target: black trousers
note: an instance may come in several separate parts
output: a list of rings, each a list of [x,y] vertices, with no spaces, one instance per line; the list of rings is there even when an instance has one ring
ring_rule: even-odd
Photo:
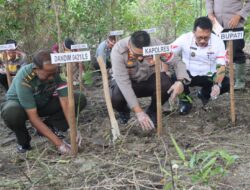
[[[28,131],[26,127],[26,120],[29,120],[25,111],[21,106],[18,101],[13,100],[9,100],[1,104],[1,116],[3,119],[8,128],[10,128],[15,134],[16,135],[18,144],[25,146],[29,145],[31,138]],[[58,97],[53,97],[50,101],[45,107],[38,109],[37,110],[40,117],[46,117],[45,121],[44,122],[48,125],[60,129],[58,130],[66,131],[69,127],[64,115],[63,111],[61,107],[60,102]],[[76,114],[79,106],[79,111],[81,111],[86,105],[86,100],[85,96],[81,93],[75,93],[75,102]]]
[[[212,76],[193,76],[188,72],[189,75],[191,79],[191,83],[189,85],[185,85],[184,89],[184,93],[186,94],[190,94],[190,92],[189,87],[193,87],[197,86],[202,87],[201,90],[204,97],[208,99],[210,98],[211,89],[214,84],[213,82],[213,78],[215,74]],[[226,76],[225,76],[222,82],[222,86],[220,90],[220,94],[222,94],[226,92],[229,92],[230,88],[230,82],[228,77]]]
[[[137,97],[137,98],[146,97],[151,97],[151,103],[149,107],[148,106],[148,110],[152,112],[156,112],[156,81],[155,74],[154,74],[150,76],[148,80],[139,82],[132,82],[132,87]],[[113,108],[119,112],[129,112],[130,110],[128,107],[127,103],[116,82],[113,79],[111,86],[110,84],[111,92],[111,99],[113,107]],[[161,75],[161,94],[162,104],[163,104],[168,100],[169,96],[167,92],[170,87],[172,84],[172,82],[169,76],[162,72]]]
[[[0,74],[0,82],[1,84],[5,89],[7,92],[8,88],[7,75],[5,74]]]
[[[246,61],[246,57],[243,51],[244,47],[245,47],[245,43],[244,39],[239,39],[237,40],[233,40],[233,59],[234,63],[239,64],[244,64]],[[223,32],[234,31],[234,32],[239,31],[244,31],[244,28],[237,28],[233,29],[224,29]],[[226,45],[227,41],[224,41],[225,45]]]

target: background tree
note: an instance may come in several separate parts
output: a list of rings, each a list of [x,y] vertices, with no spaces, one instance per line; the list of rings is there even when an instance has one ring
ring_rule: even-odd
[[[114,30],[125,30],[125,37],[136,30],[154,27],[158,29],[155,35],[165,42],[170,42],[183,33],[192,30],[192,26],[195,18],[206,14],[205,9],[205,0],[116,0],[55,0],[59,11],[59,21],[62,32],[62,38],[69,37],[73,38],[76,42],[87,43],[95,48],[96,45],[106,38],[109,31]],[[55,15],[51,0],[0,0],[0,29],[1,43],[3,43],[9,38],[15,39],[22,44],[22,48],[31,55],[37,50],[41,48],[48,48],[57,42],[57,31]],[[245,27],[247,37],[250,23],[248,22]]]

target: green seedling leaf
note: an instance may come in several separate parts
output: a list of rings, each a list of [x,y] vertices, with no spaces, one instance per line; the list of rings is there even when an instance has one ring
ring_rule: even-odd
[[[209,174],[210,173],[213,166],[208,167],[203,173],[202,176],[203,181],[204,180],[206,180]]]
[[[172,135],[171,133],[170,137],[171,135],[171,139],[179,156],[182,161],[185,162],[186,159],[184,153],[180,148]]]
[[[203,160],[202,161],[200,165],[201,165],[201,166],[205,164],[203,163],[205,163],[211,158],[216,155],[216,152],[206,152],[208,153],[203,155],[205,156],[206,154],[206,157],[201,159]]]
[[[208,163],[203,166],[202,170],[207,169],[205,168],[212,167],[214,165],[217,159],[217,157],[215,157],[211,159]]]
[[[225,171],[224,170],[221,166],[219,166],[217,167],[210,172],[210,176],[215,176],[219,174],[224,175]]]
[[[172,183],[170,182],[166,184],[165,184],[163,188],[163,190],[171,190],[172,188]]]
[[[191,157],[191,158],[189,162],[189,166],[192,170],[193,169],[196,162],[196,153],[194,153]]]
[[[230,154],[223,150],[218,152],[221,157],[225,160],[226,160],[226,166],[229,166],[233,164],[238,157],[239,156],[234,155],[230,155]]]
[[[196,182],[200,181],[201,178],[199,174],[195,175],[192,175],[191,179],[192,181],[192,183],[196,183]]]
[[[84,84],[88,85],[92,85],[93,84],[92,73],[87,71],[88,72],[85,72],[83,76]]]

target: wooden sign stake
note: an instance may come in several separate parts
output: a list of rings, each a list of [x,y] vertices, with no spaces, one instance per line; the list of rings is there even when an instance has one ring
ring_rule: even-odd
[[[162,132],[162,108],[161,91],[161,66],[159,58],[159,55],[154,55],[155,68],[156,82],[156,90],[157,106],[157,132],[158,136],[161,136]]]
[[[66,66],[67,70],[67,74],[68,92],[68,96],[69,108],[68,112],[69,118],[70,136],[71,146],[72,154],[75,158],[78,152],[78,148],[76,140],[77,134],[76,126],[75,111],[75,103],[73,89],[73,73],[72,64],[68,63]]]
[[[244,37],[244,31],[239,31],[233,32],[235,31],[230,31],[228,32],[220,33],[219,35],[222,40],[227,41],[228,41],[227,46],[228,46],[229,56],[229,63],[230,69],[229,67],[230,75],[230,100],[231,116],[231,120],[233,125],[235,126],[236,122],[235,109],[235,104],[234,87],[234,71],[233,54],[233,40],[243,39]]]
[[[68,63],[66,65],[67,73],[68,93],[68,98],[69,108],[68,112],[69,122],[70,134],[71,146],[72,154],[75,158],[78,152],[78,148],[76,140],[77,134],[76,126],[75,109],[75,103],[73,89],[73,72],[72,63],[84,61],[89,61],[90,59],[90,51],[84,51],[82,52],[77,52],[59,53],[55,53],[51,54],[51,58],[52,64]]]
[[[236,121],[235,110],[235,103],[234,86],[234,71],[233,54],[233,42],[231,39],[229,42],[228,40],[229,56],[229,65],[230,69],[229,67],[230,83],[230,96],[231,118],[232,123],[235,127],[236,122],[234,121]]]
[[[157,117],[157,134],[159,138],[162,134],[162,108],[161,89],[161,67],[160,54],[166,53],[170,52],[171,46],[169,45],[157,45],[159,46],[155,46],[143,47],[143,56],[152,56],[153,54],[153,57],[155,65],[156,84],[156,91]]]
[[[113,138],[113,142],[120,136],[120,132],[118,124],[116,119],[115,116],[112,105],[110,95],[108,82],[108,78],[107,73],[106,66],[105,64],[102,56],[99,56],[97,59],[99,66],[101,70],[103,83],[103,87],[105,99],[107,107],[110,120],[112,131]]]
[[[122,30],[117,30],[113,31],[110,31],[109,34],[111,36],[115,36],[116,42],[119,40],[119,36],[123,35],[124,33],[124,31]]]

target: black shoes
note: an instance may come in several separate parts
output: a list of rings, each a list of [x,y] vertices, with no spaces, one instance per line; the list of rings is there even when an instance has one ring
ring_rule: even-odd
[[[186,115],[191,111],[192,105],[193,100],[192,97],[184,93],[182,95],[181,93],[179,100],[180,98],[180,102],[179,113],[181,115]]]
[[[186,94],[182,100],[180,100],[180,105],[179,114],[181,115],[185,115],[189,113],[192,108],[192,98],[189,96],[187,95]],[[209,102],[209,98],[205,97],[204,93],[203,95],[201,88],[199,91],[198,89],[197,96],[202,102],[203,106],[204,106]]]
[[[130,112],[118,112],[119,116],[118,114],[118,119],[120,124],[126,124],[130,118]]]
[[[188,102],[180,101],[180,105],[179,114],[182,115],[187,115],[190,111],[192,107],[192,103]]]
[[[202,102],[203,106],[204,106],[209,102],[209,98],[206,98],[200,89],[199,91],[198,89],[197,96]]]
[[[20,153],[26,153],[24,152],[29,151],[33,148],[28,144],[29,145],[21,145],[17,144],[17,152]]]

